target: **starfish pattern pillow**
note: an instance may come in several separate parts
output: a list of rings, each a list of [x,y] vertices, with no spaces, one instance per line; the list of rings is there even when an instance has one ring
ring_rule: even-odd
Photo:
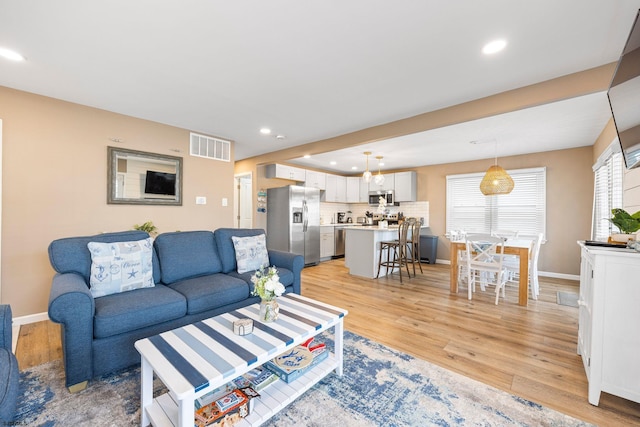
[[[153,279],[152,256],[153,238],[148,238],[143,240],[135,241],[107,243],[91,242],[87,244],[92,260],[90,282],[90,290],[94,298],[141,288],[151,287],[155,286]]]

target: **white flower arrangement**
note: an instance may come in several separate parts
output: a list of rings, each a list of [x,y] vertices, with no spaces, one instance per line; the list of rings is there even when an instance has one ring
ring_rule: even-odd
[[[270,301],[277,297],[282,295],[285,291],[285,287],[280,282],[276,267],[272,266],[265,271],[264,267],[262,267],[251,277],[251,281],[254,285],[254,288],[251,294],[254,296],[258,296],[263,300]]]
[[[381,196],[379,198],[379,202],[378,207],[377,209],[378,213],[385,214],[387,209],[387,201],[385,197]]]

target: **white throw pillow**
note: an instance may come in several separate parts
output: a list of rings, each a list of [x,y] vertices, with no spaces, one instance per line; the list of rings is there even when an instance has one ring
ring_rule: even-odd
[[[234,245],[237,265],[237,270],[240,274],[251,271],[257,270],[261,267],[267,267],[269,264],[268,250],[267,252],[265,234],[260,234],[260,235],[245,237],[240,237],[232,236],[232,240]]]
[[[90,282],[90,290],[94,298],[141,288],[151,287],[155,286],[153,279],[152,254],[153,238],[148,238],[140,241],[116,242],[112,243],[90,242],[88,246],[92,260]]]

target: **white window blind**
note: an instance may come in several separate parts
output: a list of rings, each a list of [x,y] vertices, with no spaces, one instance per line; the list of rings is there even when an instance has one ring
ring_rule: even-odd
[[[447,176],[447,200],[446,227],[448,231],[461,230],[472,232],[489,233],[496,230],[512,230],[529,235],[541,233],[545,234],[546,224],[546,168],[533,168],[507,171],[514,181],[514,190],[509,194],[505,195],[485,196],[480,192],[479,185],[485,173],[481,173]]]
[[[594,166],[595,183],[594,184],[594,203],[592,225],[592,240],[606,241],[610,235],[620,231],[608,220],[612,217],[611,210],[614,208],[621,208],[623,205],[623,159],[619,149],[619,144],[616,140],[600,157]]]

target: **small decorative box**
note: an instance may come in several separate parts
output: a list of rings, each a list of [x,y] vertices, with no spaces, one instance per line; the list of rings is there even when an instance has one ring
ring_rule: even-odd
[[[253,331],[253,320],[246,318],[244,319],[238,319],[233,322],[233,327],[234,333],[241,336],[251,334]]]

